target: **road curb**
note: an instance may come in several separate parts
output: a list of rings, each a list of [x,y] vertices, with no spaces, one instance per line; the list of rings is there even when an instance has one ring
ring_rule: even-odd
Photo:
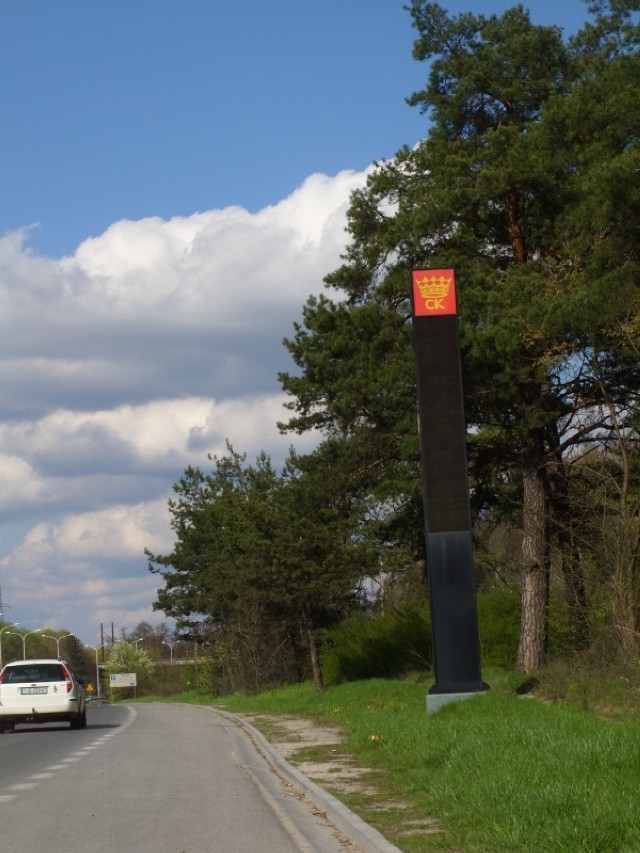
[[[214,707],[216,713],[240,725],[256,742],[276,771],[290,783],[302,789],[316,807],[326,813],[327,817],[332,824],[366,853],[403,853],[400,849],[387,840],[382,834],[352,811],[343,803],[320,786],[301,773],[297,768],[290,764],[258,730],[242,717]]]

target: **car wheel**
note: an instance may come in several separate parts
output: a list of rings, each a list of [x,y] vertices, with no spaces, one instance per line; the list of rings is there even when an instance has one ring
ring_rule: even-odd
[[[80,729],[86,727],[87,723],[86,706],[81,713],[71,719],[70,723],[71,729]]]

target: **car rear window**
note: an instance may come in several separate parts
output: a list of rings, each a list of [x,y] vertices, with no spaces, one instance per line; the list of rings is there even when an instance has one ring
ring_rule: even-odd
[[[65,673],[63,667],[57,664],[41,664],[37,665],[8,667],[4,674],[3,683],[23,683],[42,682],[65,681]]]

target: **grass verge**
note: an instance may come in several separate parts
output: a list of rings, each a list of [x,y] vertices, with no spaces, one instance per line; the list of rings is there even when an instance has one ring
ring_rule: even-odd
[[[637,717],[608,721],[565,702],[542,702],[516,695],[523,676],[489,672],[484,674],[493,687],[488,693],[448,706],[428,718],[424,710],[428,682],[418,679],[365,681],[339,685],[319,696],[308,683],[248,696],[237,694],[210,700],[216,705],[237,713],[301,716],[340,728],[346,737],[341,747],[361,767],[371,769],[376,789],[338,796],[403,851],[445,851],[459,853],[638,853],[640,849],[640,729]]]

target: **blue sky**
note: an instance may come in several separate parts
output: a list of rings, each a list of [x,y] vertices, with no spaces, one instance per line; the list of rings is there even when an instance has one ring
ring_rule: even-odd
[[[6,618],[28,628],[67,629],[95,646],[101,622],[131,629],[141,620],[162,621],[150,608],[159,578],[148,573],[143,549],[171,550],[166,499],[187,465],[208,466],[207,453],[224,453],[226,438],[252,461],[263,448],[280,462],[293,438],[279,435],[274,423],[284,416],[277,372],[292,369],[283,343],[309,294],[321,291],[323,277],[337,267],[345,242],[345,213],[351,191],[361,186],[372,163],[418,141],[427,131],[426,119],[404,99],[425,83],[427,68],[411,58],[414,30],[400,0],[0,0],[0,472],[0,582]],[[533,21],[574,31],[587,17],[581,0],[530,3]],[[514,4],[494,0],[470,4],[451,0],[450,11],[500,12]]]
[[[3,0],[0,4],[1,44],[1,157],[0,232],[39,222],[39,229],[30,236],[30,245],[51,257],[73,252],[82,239],[102,233],[114,220],[152,216],[170,217],[239,203],[252,211],[280,200],[314,172],[333,174],[343,169],[363,169],[373,160],[392,156],[403,144],[415,142],[425,131],[425,119],[403,99],[422,86],[427,68],[410,57],[414,32],[409,14],[394,0],[114,0]],[[571,28],[585,17],[580,0],[532,3],[533,21]],[[489,13],[513,5],[505,2],[456,3],[447,8]]]

